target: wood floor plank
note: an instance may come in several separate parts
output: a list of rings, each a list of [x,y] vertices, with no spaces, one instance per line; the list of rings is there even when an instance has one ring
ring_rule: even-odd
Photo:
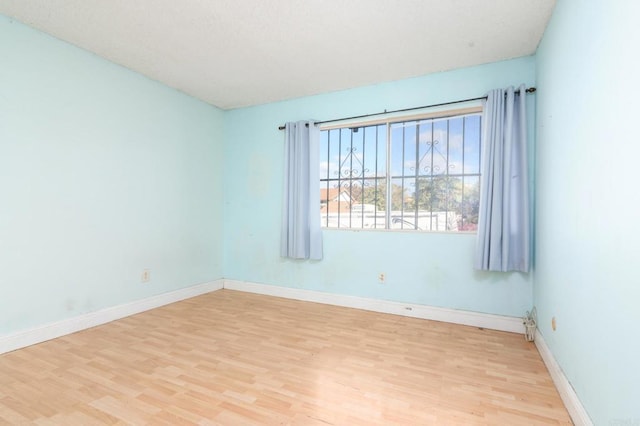
[[[522,425],[572,424],[535,346],[516,334],[226,290],[220,290],[0,356],[0,424],[81,424],[308,425],[436,424]]]

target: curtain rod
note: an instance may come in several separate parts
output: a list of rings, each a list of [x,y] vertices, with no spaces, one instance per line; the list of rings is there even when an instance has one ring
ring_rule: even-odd
[[[435,104],[408,108],[389,111],[385,111],[381,112],[368,114],[349,117],[327,120],[316,122],[314,123],[317,125],[335,122],[369,117],[395,113],[436,107],[450,105],[467,102],[480,100],[487,99],[487,96],[481,96],[483,97],[470,98],[466,99]],[[536,87],[531,87],[526,89],[526,93],[532,93],[536,92]],[[284,130],[286,126],[279,126],[278,129],[280,130]],[[516,89],[515,93],[519,93],[521,91]]]

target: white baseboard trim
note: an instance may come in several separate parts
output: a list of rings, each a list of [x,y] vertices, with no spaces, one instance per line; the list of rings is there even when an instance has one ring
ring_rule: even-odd
[[[196,285],[123,304],[80,315],[75,317],[36,327],[4,336],[0,336],[0,354],[8,352],[96,326],[142,312],[172,303],[221,289],[223,288],[223,279]]]
[[[452,323],[497,330],[524,334],[524,328],[522,318],[481,313],[422,305],[372,299],[292,288],[224,279],[224,289],[235,290],[298,300],[314,302],[378,312]]]
[[[592,426],[593,424],[585,409],[574,390],[552,353],[539,330],[536,330],[535,339],[535,343],[538,350],[565,405],[575,426]]]

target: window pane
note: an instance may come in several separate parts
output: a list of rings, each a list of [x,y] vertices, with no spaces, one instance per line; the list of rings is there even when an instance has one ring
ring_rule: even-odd
[[[480,115],[466,116],[464,122],[464,174],[480,174]]]
[[[461,205],[461,210],[460,231],[473,231],[477,230],[478,221],[479,205],[480,178],[475,176],[473,177],[464,177],[464,196]]]
[[[433,129],[432,150],[433,160],[432,164],[433,174],[436,175],[446,173],[447,168],[448,138],[448,120],[441,120],[433,123]]]
[[[321,131],[320,175],[322,226],[331,227],[369,229],[394,229],[436,231],[474,231],[477,227],[479,198],[480,144],[480,113],[449,118],[417,120]],[[390,166],[387,171],[387,154]],[[387,213],[387,201],[391,209]],[[389,178],[392,185],[386,186]]]
[[[417,160],[416,161],[417,143],[416,145],[417,126],[417,122],[405,122],[403,128],[403,144],[404,152],[403,171],[403,175],[408,176],[415,175],[416,166]]]
[[[463,132],[464,128],[464,118],[456,118],[449,120],[449,142],[448,147],[449,151],[448,174],[453,175],[458,175],[463,173],[463,140],[464,136]]]
[[[321,223],[328,227],[362,228],[384,226],[384,221],[377,215],[380,208],[384,208],[386,188],[378,173],[384,178],[386,167],[386,125],[354,128],[335,129],[321,132],[321,207]],[[380,215],[384,216],[384,209]]]
[[[390,143],[391,147],[391,176],[402,176],[404,165],[404,155],[403,136],[404,126],[400,123],[395,123],[391,125],[391,139]]]
[[[364,150],[366,155],[364,159],[365,167],[365,173],[367,177],[385,176],[386,170],[386,129],[384,125],[380,125],[378,126],[372,126],[364,127],[362,130],[365,142]]]
[[[329,141],[328,156],[328,178],[337,178],[339,171],[339,142],[340,130],[333,130],[327,133],[329,133],[328,137]]]
[[[432,155],[431,144],[432,146],[432,139],[433,123],[431,119],[420,123],[419,134],[419,149],[418,176],[431,175]]]
[[[375,228],[379,225],[384,226],[384,208],[385,196],[384,198],[385,187],[380,185],[377,179],[366,179],[364,185],[361,189],[361,193],[357,204],[353,203],[351,213],[353,219],[357,220],[361,228]]]

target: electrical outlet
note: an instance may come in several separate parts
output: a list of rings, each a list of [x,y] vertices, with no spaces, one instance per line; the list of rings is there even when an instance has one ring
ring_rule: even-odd
[[[556,318],[554,317],[552,317],[551,322],[551,326],[553,331],[556,331],[556,326],[557,328],[556,322]]]
[[[378,277],[378,281],[381,283],[385,283],[385,279],[386,279],[385,273],[380,273]]]
[[[150,280],[150,270],[148,269],[144,269],[141,275],[141,282],[144,283],[149,282]]]

